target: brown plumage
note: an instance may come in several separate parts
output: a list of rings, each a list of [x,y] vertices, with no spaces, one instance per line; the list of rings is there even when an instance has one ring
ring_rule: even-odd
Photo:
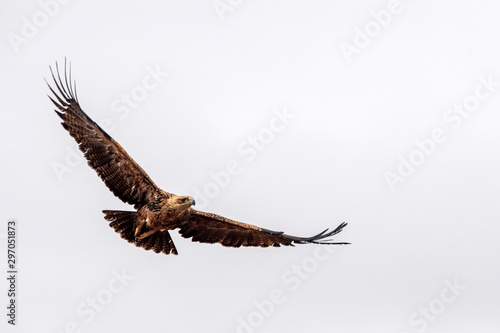
[[[123,239],[147,250],[152,250],[157,253],[178,254],[168,230],[178,229],[182,236],[196,242],[207,243],[218,243],[229,247],[252,246],[264,247],[310,243],[323,244],[350,244],[341,242],[333,242],[327,238],[339,233],[348,224],[342,223],[335,229],[331,231],[326,230],[312,237],[307,238],[292,236],[236,221],[214,214],[198,211],[191,207],[196,203],[192,197],[175,195],[162,190],[154,183],[143,169],[128,155],[126,151],[81,109],[76,93],[76,85],[71,78],[71,69],[67,72],[65,62],[64,79],[62,79],[56,62],[56,73],[50,68],[57,92],[49,84],[49,87],[55,98],[49,97],[57,108],[56,112],[63,121],[62,125],[76,141],[88,162],[89,166],[94,169],[114,195],[126,203],[133,205],[137,211],[118,211],[104,210],[105,218],[109,224]]]

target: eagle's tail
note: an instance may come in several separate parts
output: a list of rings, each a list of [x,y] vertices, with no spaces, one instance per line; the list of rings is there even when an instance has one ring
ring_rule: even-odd
[[[134,228],[135,222],[135,218],[138,212],[128,211],[122,211],[106,210],[102,210],[105,215],[105,219],[110,222],[109,225],[111,227],[124,239],[131,243],[135,243]]]
[[[152,250],[157,253],[162,252],[166,254],[178,254],[174,244],[167,230],[163,231],[159,230],[156,232],[143,239],[136,239],[135,234],[137,212],[129,211],[123,211],[103,210],[106,220],[110,222],[109,224],[121,237],[129,242],[134,244],[138,247],[142,247],[146,250]],[[141,231],[147,231],[143,227]]]

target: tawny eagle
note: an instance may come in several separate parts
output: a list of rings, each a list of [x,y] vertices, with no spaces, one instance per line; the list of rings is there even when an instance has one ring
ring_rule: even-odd
[[[110,190],[124,202],[133,205],[136,211],[103,210],[106,219],[109,224],[122,238],[139,247],[159,253],[170,254],[179,254],[168,231],[178,229],[181,235],[195,242],[208,243],[219,243],[224,246],[235,247],[245,246],[262,247],[311,243],[320,244],[350,244],[342,242],[333,242],[330,237],[339,233],[347,224],[343,222],[336,228],[330,231],[326,230],[312,237],[297,237],[229,219],[215,214],[199,211],[192,208],[195,203],[194,197],[181,196],[166,192],[158,187],[141,167],[128,155],[126,151],[81,109],[76,92],[76,82],[71,79],[71,67],[68,72],[64,65],[64,78],[62,79],[56,62],[56,71],[50,70],[58,93],[47,83],[55,98],[49,97],[57,108],[56,113],[63,120],[62,125],[76,141],[88,162],[89,166],[94,169]]]

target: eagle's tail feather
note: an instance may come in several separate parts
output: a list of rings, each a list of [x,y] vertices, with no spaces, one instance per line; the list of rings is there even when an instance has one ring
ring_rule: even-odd
[[[110,222],[109,225],[111,227],[124,239],[131,243],[135,243],[134,228],[135,222],[135,218],[138,212],[126,211],[102,210],[105,215],[105,219]]]
[[[169,254],[171,253],[177,255],[178,253],[174,244],[167,230],[163,231],[158,231],[143,239],[136,239],[135,234],[136,220],[137,212],[129,211],[125,211],[103,210],[106,220],[110,222],[109,224],[121,237],[129,242],[134,244],[138,247],[142,247],[147,250],[152,250],[157,253],[161,252],[165,254]],[[142,231],[147,231],[143,227]]]

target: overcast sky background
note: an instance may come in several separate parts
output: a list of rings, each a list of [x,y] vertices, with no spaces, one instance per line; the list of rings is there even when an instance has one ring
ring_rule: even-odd
[[[500,84],[500,3],[494,1],[330,1],[71,1],[63,5],[50,0],[4,1],[0,14],[1,46],[0,154],[2,158],[0,202],[2,265],[5,269],[6,221],[11,218],[18,219],[18,326],[6,324],[7,280],[1,278],[2,332],[139,332],[148,328],[153,332],[497,332],[500,327],[499,206]],[[44,78],[50,79],[48,66],[65,59],[71,60],[80,103],[89,116],[101,123],[163,190],[194,196],[204,210],[290,234],[308,236],[345,221],[350,224],[334,239],[353,243],[349,246],[322,248],[315,245],[265,249],[226,247],[194,243],[172,232],[179,256],[167,256],[138,248],[122,240],[104,221],[102,209],[132,210],[113,195],[83,160],[74,140],[63,130],[48,98]],[[238,172],[226,179],[220,174],[235,162]],[[473,111],[460,114],[448,110],[464,103]],[[249,137],[260,137],[259,150],[252,148]],[[276,114],[289,114],[287,120],[275,120]],[[135,94],[129,107],[122,98]],[[217,173],[224,182],[217,185],[213,178]],[[371,37],[359,34],[367,28]]]

